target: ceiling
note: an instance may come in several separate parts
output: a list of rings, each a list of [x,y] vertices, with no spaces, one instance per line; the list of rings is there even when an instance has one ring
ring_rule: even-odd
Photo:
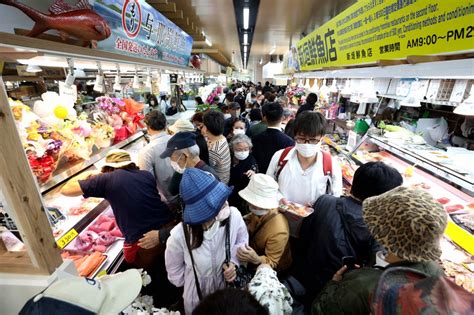
[[[281,55],[287,52],[291,43],[295,44],[301,37],[302,33],[308,33],[320,26],[355,2],[355,0],[261,0],[258,13],[249,59],[249,68],[261,58],[268,60],[270,51],[275,44],[277,54]],[[193,29],[183,29],[187,31],[193,31],[196,43],[195,48],[217,50],[229,63],[233,63],[238,69],[242,64],[242,59],[235,14],[232,0],[149,0],[148,3],[175,3],[177,11],[183,10],[183,18],[174,12],[161,12],[181,27],[187,17],[189,21],[193,23]],[[203,30],[207,37],[212,43],[212,47],[206,46],[202,38],[196,38]],[[218,62],[223,64],[223,58],[219,58]]]

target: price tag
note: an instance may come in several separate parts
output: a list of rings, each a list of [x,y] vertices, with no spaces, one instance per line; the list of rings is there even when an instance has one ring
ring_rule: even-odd
[[[103,269],[105,270],[100,271],[96,276],[95,278],[99,278],[103,276],[107,275],[107,270]]]
[[[68,245],[78,234],[78,232],[73,228],[70,230],[65,234],[56,242],[59,248],[62,249]]]

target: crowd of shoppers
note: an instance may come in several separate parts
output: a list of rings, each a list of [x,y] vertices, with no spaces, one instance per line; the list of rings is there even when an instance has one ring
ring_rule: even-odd
[[[225,89],[220,99],[216,99],[219,109],[196,113],[190,121],[179,119],[170,127],[161,112],[154,110],[147,114],[145,120],[150,141],[139,153],[137,166],[126,151],[111,151],[101,172],[86,172],[66,184],[61,192],[68,196],[102,197],[109,201],[125,238],[124,252],[126,261],[133,266],[150,269],[158,286],[172,285],[180,290],[165,292],[163,296],[174,294],[175,304],[159,305],[183,310],[185,314],[228,314],[231,308],[235,314],[369,314],[373,309],[372,295],[385,271],[375,266],[377,257],[384,257],[388,270],[403,267],[423,273],[428,277],[442,277],[442,270],[438,263],[440,255],[439,241],[446,226],[447,217],[442,207],[428,194],[401,186],[404,180],[398,171],[382,162],[367,163],[357,168],[348,194],[344,196],[340,160],[320,146],[327,127],[326,119],[315,108],[317,96],[311,93],[295,114],[289,107],[289,98],[277,94],[270,82],[264,85],[240,84]],[[285,209],[280,206],[288,201],[313,208],[314,212],[300,221],[296,230],[292,230]]]

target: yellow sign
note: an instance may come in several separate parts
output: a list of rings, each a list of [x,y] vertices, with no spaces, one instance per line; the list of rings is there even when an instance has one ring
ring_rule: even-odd
[[[336,67],[371,63],[381,60],[394,60],[416,55],[433,55],[474,50],[474,3],[470,0],[443,1],[421,0],[359,0],[359,1],[325,24],[298,42],[298,53],[301,70],[317,70],[326,67]]]
[[[56,242],[59,248],[62,249],[66,247],[73,239],[77,237],[78,233],[73,227],[71,230],[70,230],[60,238]]]
[[[95,278],[99,278],[103,276],[107,275],[107,270],[103,269],[105,270],[100,271],[96,276]]]

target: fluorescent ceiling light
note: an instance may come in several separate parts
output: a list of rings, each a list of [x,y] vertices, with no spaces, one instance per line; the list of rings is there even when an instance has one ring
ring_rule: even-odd
[[[243,49],[244,53],[247,53],[248,46],[244,46]]]
[[[243,43],[244,45],[248,45],[248,35],[246,32],[243,36]]]
[[[206,44],[211,47],[212,47],[212,43],[206,36],[205,40]]]
[[[250,9],[248,8],[244,8],[243,11],[243,26],[246,31],[249,27],[249,13]]]
[[[35,65],[28,65],[26,69],[27,72],[35,73],[43,71],[42,70],[39,66]]]
[[[274,45],[270,51],[269,53],[270,55],[274,54],[276,50],[276,46]]]

